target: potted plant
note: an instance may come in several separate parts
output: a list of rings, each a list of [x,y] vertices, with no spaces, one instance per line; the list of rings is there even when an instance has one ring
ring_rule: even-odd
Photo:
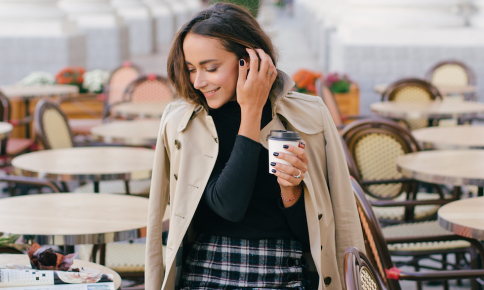
[[[82,85],[84,80],[83,76],[85,72],[85,71],[82,67],[76,68],[69,67],[62,69],[56,76],[56,83],[59,84],[74,85],[79,87],[79,93],[86,93],[87,91]]]
[[[293,75],[293,79],[295,83],[295,90],[301,93],[316,95],[316,88],[315,84],[316,80],[317,79],[322,77],[322,74],[317,72],[310,71],[310,70],[301,69]]]
[[[337,73],[332,73],[327,75],[325,79],[325,85],[331,90],[338,105],[340,112],[344,115],[359,115],[359,90],[357,84],[351,81],[349,77],[345,74],[341,75]]]

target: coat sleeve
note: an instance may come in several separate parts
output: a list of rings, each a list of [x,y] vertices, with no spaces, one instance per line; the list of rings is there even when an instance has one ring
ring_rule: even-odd
[[[162,222],[168,202],[169,198],[170,178],[169,180],[170,164],[165,139],[166,116],[170,113],[170,104],[165,110],[162,117],[156,146],[155,157],[153,168],[149,202],[146,247],[145,270],[145,281],[146,289],[155,290],[160,290],[164,279],[164,271],[162,247]]]
[[[328,109],[322,100],[318,100],[323,119],[324,134],[326,143],[325,147],[327,159],[327,172],[328,176],[327,180],[331,198],[335,221],[335,239],[338,268],[341,280],[341,285],[344,285],[344,272],[343,267],[345,250],[350,247],[357,247],[364,252],[365,248],[361,226],[354,195],[350,180],[348,168],[341,142],[340,136],[332,119]]]

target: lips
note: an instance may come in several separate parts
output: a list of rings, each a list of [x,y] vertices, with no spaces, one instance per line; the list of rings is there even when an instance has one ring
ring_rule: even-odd
[[[214,95],[220,88],[220,87],[218,88],[217,89],[205,92],[203,92],[204,96],[206,97],[210,97]]]

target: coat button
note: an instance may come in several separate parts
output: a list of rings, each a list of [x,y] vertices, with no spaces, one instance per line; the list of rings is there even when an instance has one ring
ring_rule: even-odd
[[[176,180],[178,179],[178,175],[176,174],[174,174],[175,181]]]
[[[174,144],[175,144],[176,149],[179,150],[181,146],[180,142],[178,141],[180,140],[175,140]]]
[[[289,267],[293,267],[295,264],[295,260],[292,258],[288,258],[286,261],[286,265]]]
[[[321,250],[323,250],[323,246],[321,244]]]
[[[319,220],[321,220],[322,216],[322,214],[319,214],[318,217]]]
[[[324,280],[324,284],[327,286],[329,286],[330,285],[332,280],[331,277],[326,277]]]

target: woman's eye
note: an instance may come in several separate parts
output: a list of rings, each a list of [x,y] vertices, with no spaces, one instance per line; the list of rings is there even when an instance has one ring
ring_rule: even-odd
[[[192,69],[187,70],[190,72],[188,73],[191,73],[196,72],[194,71],[196,70]]]
[[[215,72],[216,70],[216,68],[212,69],[207,69],[207,72]]]

